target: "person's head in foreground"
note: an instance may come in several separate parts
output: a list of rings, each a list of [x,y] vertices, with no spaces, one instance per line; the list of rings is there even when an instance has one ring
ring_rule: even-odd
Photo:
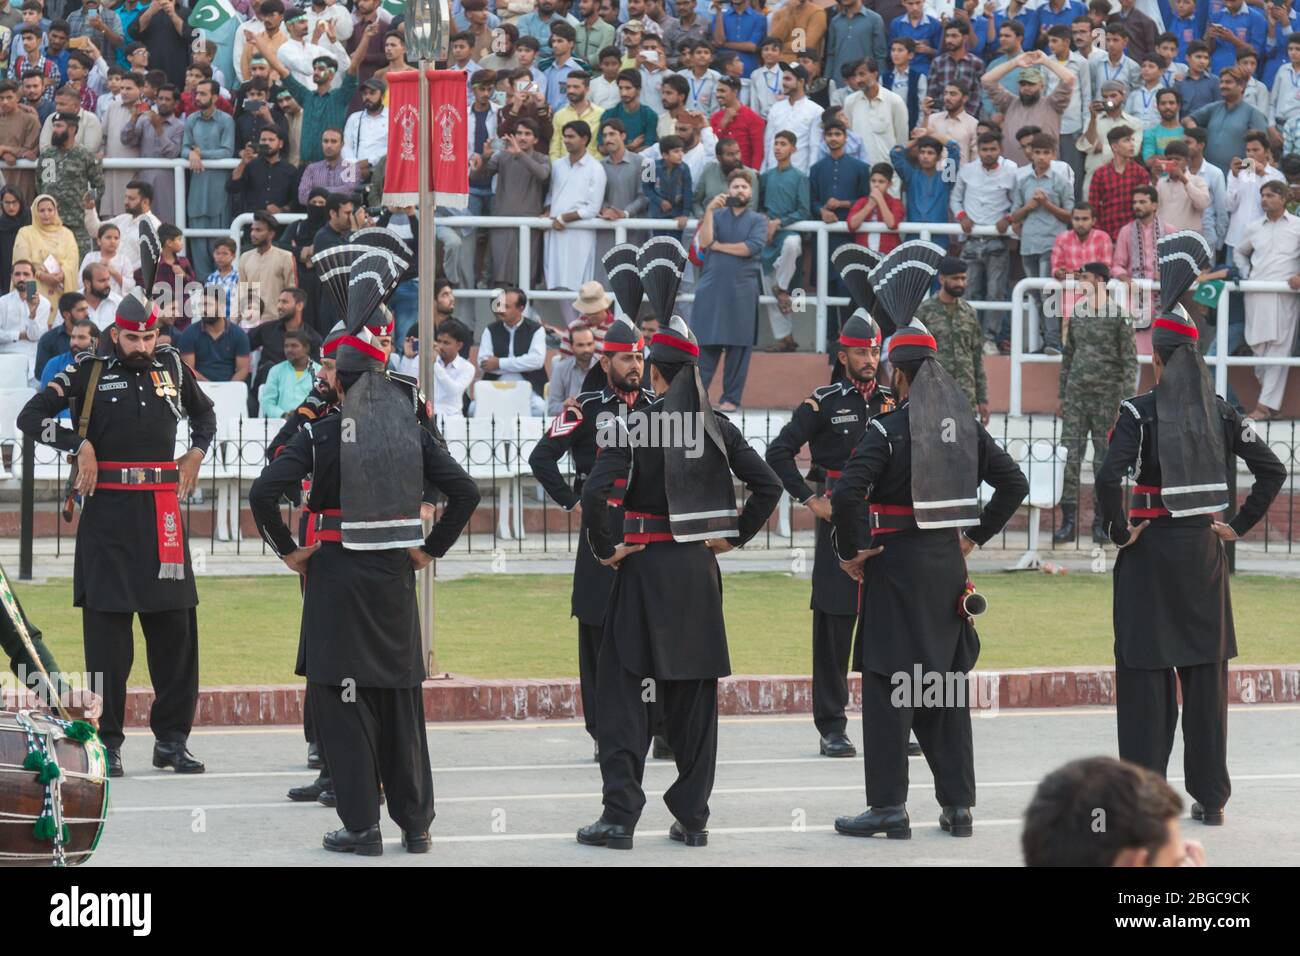
[[[1093,757],[1073,761],[1052,772],[1041,781],[1027,809],[1021,843],[1026,866],[1163,867],[1204,864],[1204,852],[1198,843],[1183,840],[1178,826],[1184,802],[1162,777],[1140,766],[1108,757]]]

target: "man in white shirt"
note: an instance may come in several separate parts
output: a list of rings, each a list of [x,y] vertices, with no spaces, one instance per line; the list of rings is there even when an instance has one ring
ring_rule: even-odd
[[[1286,211],[1288,188],[1285,182],[1267,181],[1258,188],[1257,193],[1263,216],[1246,227],[1234,250],[1234,263],[1244,278],[1266,281],[1286,281],[1292,290],[1300,290],[1300,219]],[[1300,317],[1300,297],[1291,293],[1245,293],[1245,340],[1257,357],[1284,358],[1290,355]],[[1247,416],[1254,419],[1272,418],[1282,405],[1289,367],[1280,365],[1255,366],[1255,374],[1261,386],[1256,408]]]
[[[684,147],[683,162],[690,171],[693,183],[698,183],[703,174],[705,168],[715,157],[718,138],[701,114],[688,112],[674,123],[673,134],[682,139]],[[640,156],[644,162],[652,164],[663,156],[658,142],[640,152]]]
[[[542,394],[547,380],[545,370],[546,332],[537,321],[523,317],[527,302],[526,294],[520,289],[507,289],[493,302],[498,319],[486,328],[481,336],[477,360],[486,381],[527,381],[531,384],[530,407],[532,415],[542,417],[546,415],[546,404]]]
[[[123,273],[124,277],[131,275],[141,265],[139,228],[141,220],[148,219],[156,229],[162,224],[160,219],[152,213],[152,188],[149,184],[134,180],[126,188],[123,201],[125,212],[106,220],[99,220],[93,201],[87,203],[85,215],[85,228],[90,235],[97,236],[101,225],[110,223],[118,227],[120,235],[118,258],[125,261],[131,271]]]
[[[306,11],[309,31],[314,35],[318,23],[323,20],[333,24],[335,40],[345,44],[351,37],[354,27],[352,14],[340,0],[312,0]],[[338,62],[346,62],[342,59]]]
[[[434,364],[434,414],[445,419],[464,416],[463,395],[473,382],[476,372],[475,366],[459,354],[462,346],[470,341],[472,336],[468,328],[456,318],[447,318],[438,325],[435,331],[437,358]]]
[[[1233,159],[1228,178],[1226,204],[1230,217],[1225,241],[1231,257],[1234,248],[1242,241],[1249,227],[1263,219],[1265,215],[1261,200],[1261,186],[1268,181],[1286,182],[1283,174],[1269,163],[1270,153],[1264,135],[1251,131],[1247,136],[1245,144],[1246,159]]]
[[[103,141],[103,132],[102,125],[95,114],[80,107],[80,92],[69,86],[64,86],[55,94],[55,111],[45,118],[39,136],[39,150],[44,151],[52,145],[53,132],[52,128],[55,117],[62,113],[77,113],[80,118],[74,143],[95,155],[100,151]]]
[[[347,63],[351,58],[343,44],[336,39],[331,39],[330,30],[334,21],[327,19],[318,19],[315,27],[310,26],[307,14],[299,8],[291,8],[286,12],[285,27],[289,37],[275,53],[281,62],[299,82],[310,89],[315,89],[313,62],[318,56],[330,56],[340,63]],[[343,73],[336,72],[330,89],[341,86]]]
[[[866,62],[857,67],[855,81],[859,91],[846,97],[843,108],[852,128],[863,140],[872,163],[887,161],[892,149],[909,141],[907,105],[901,97],[879,85],[879,71],[873,71]]]
[[[49,301],[37,291],[29,293],[27,283],[35,281],[35,273],[32,263],[22,259],[13,265],[10,292],[0,297],[0,353],[25,355],[27,359],[27,380],[35,378],[34,362],[39,338],[49,329],[51,310]]]
[[[802,65],[781,63],[782,88],[786,98],[774,104],[766,117],[764,157],[760,173],[777,166],[772,146],[775,135],[784,130],[796,135],[796,147],[790,164],[807,176],[816,154],[816,146],[821,140],[821,124],[822,108],[807,98],[805,91],[809,76]]]
[[[386,155],[388,147],[388,108],[383,104],[388,85],[382,77],[370,77],[361,86],[362,110],[352,113],[345,122],[342,158],[345,162],[358,164],[361,179],[367,178],[371,169]]]
[[[103,263],[95,262],[84,267],[81,274],[84,295],[88,306],[88,318],[102,331],[106,330],[115,322],[117,305],[121,303],[121,298],[113,293],[111,276],[107,267]]]
[[[971,235],[975,226],[994,226],[1006,235],[1012,208],[1012,196],[1017,180],[1018,165],[1001,155],[1001,141],[997,134],[988,131],[978,138],[977,148],[978,162],[963,163],[959,168],[950,201],[950,211],[968,237],[962,246],[961,257],[968,270],[967,300],[997,301],[1008,298],[1011,260],[1009,238]],[[984,354],[997,354],[997,341],[1004,340],[1001,332],[1002,314],[986,310],[978,315],[984,332]]]
[[[562,135],[566,154],[553,162],[546,215],[552,219],[552,229],[545,234],[544,270],[548,288],[577,290],[594,276],[595,266],[596,233],[589,229],[569,229],[568,225],[581,219],[594,219],[600,214],[606,185],[604,168],[588,151],[588,142],[595,134],[584,121],[572,121],[555,135]]]

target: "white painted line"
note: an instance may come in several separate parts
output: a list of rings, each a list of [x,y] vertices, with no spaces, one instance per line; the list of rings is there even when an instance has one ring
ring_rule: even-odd
[[[551,800],[600,800],[602,795],[599,791],[585,792],[556,792],[478,795],[443,797],[435,798],[435,805]],[[110,807],[110,813],[173,812],[191,812],[198,807],[204,810],[265,809],[283,809],[293,807],[311,807],[319,804],[299,803],[285,800],[273,803],[250,803],[204,804],[200,801],[176,805]],[[711,796],[796,793],[862,792],[862,783],[848,785],[714,788]],[[1291,780],[1300,779],[1300,773],[1236,775],[1232,778],[1234,783]],[[977,782],[977,789],[1003,789],[1037,787],[1037,780],[1013,781]],[[646,799],[662,797],[665,791],[645,790]],[[1169,782],[1182,783],[1184,778],[1169,777]],[[919,787],[925,780],[915,782]]]

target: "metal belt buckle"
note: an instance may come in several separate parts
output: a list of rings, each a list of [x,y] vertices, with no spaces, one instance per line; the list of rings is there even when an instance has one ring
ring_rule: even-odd
[[[152,469],[141,467],[133,467],[126,470],[126,483],[132,485],[142,485],[148,482],[148,474]]]
[[[869,526],[872,528],[877,528],[881,527],[880,520],[881,517],[880,513],[874,512],[869,512]]]
[[[644,533],[645,529],[645,515],[639,515],[636,520],[638,522],[638,526],[637,533]]]

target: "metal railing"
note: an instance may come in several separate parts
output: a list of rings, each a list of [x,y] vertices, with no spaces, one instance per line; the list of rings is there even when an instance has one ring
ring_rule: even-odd
[[[1036,336],[1037,329],[1026,330],[1026,307],[1030,292],[1047,289],[1066,292],[1083,291],[1086,287],[1072,279],[1062,282],[1052,278],[1023,278],[1013,288],[1011,303],[1011,350],[1009,416],[1022,415],[1023,364],[1061,364],[1062,356],[1028,353],[1025,349],[1027,335]],[[1225,283],[1223,293],[1218,297],[1215,328],[1215,355],[1205,355],[1205,362],[1214,369],[1216,393],[1226,396],[1228,385],[1227,371],[1229,366],[1260,366],[1273,365],[1300,367],[1300,357],[1229,356],[1230,293],[1257,292],[1298,294],[1285,281],[1239,280]],[[1112,281],[1107,288],[1119,293],[1122,305],[1132,289],[1146,295],[1159,287],[1159,283],[1148,280]],[[1151,364],[1150,354],[1139,354],[1139,364]]]
[[[475,521],[453,548],[454,553],[575,553],[581,519],[549,501],[526,463],[541,434],[537,420],[453,419],[444,423],[450,454],[472,474],[484,495]],[[200,498],[191,498],[184,505],[191,546],[214,551],[219,543],[235,554],[269,554],[268,546],[253,534],[247,512],[247,492],[266,460],[266,449],[282,423],[263,419],[227,423],[200,469]],[[1300,541],[1294,497],[1300,489],[1300,439],[1296,422],[1261,422],[1256,429],[1288,469],[1288,479],[1266,517],[1242,540],[1252,554],[1294,554]],[[1034,481],[1034,468],[1051,477],[1050,500],[1059,500],[1057,448],[1063,441],[1060,419],[1050,415],[999,418],[992,428],[994,435]],[[39,540],[53,539],[53,557],[71,561],[70,528],[57,515],[68,473],[63,454],[39,444],[34,452],[34,481],[27,487],[44,519]],[[797,514],[804,509],[783,497],[780,509],[793,509],[787,524],[776,514],[747,548],[780,552],[798,548],[807,554],[813,543],[810,520]],[[788,414],[743,412],[730,417],[761,455],[789,418]],[[1031,547],[1033,537],[1023,508],[996,540],[1001,547],[1013,552]],[[21,444],[9,439],[0,445],[8,480],[0,476],[0,490],[12,495],[19,487]],[[1072,541],[1049,546],[1056,551],[1096,554],[1087,523],[1081,518],[1079,532]],[[501,534],[503,511],[519,505],[523,520],[512,537]],[[1239,501],[1249,492],[1250,476],[1241,465],[1235,475]],[[1092,499],[1086,463],[1078,501],[1084,506]],[[229,540],[218,532],[232,502],[234,519]],[[297,507],[285,502],[285,518],[297,534]],[[561,471],[570,485],[575,477],[570,458],[561,460]],[[1058,527],[1054,509],[1043,530],[1049,537]],[[783,523],[793,531],[782,533]]]

